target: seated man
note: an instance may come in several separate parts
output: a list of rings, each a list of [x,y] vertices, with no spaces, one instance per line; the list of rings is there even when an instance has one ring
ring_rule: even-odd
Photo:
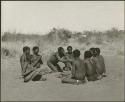
[[[86,76],[88,81],[93,81],[97,80],[96,66],[94,64],[91,58],[92,57],[92,53],[89,51],[85,51],[84,56],[84,61],[86,69]]]
[[[21,66],[22,70],[22,75],[24,79],[24,82],[29,82],[27,81],[34,80],[35,79],[40,80],[42,75],[40,74],[41,70],[35,68],[34,65],[31,64],[31,61],[30,48],[26,46],[23,48],[23,54],[20,59]]]
[[[63,48],[61,47],[59,47],[58,50],[58,52],[56,52],[52,55],[50,57],[48,61],[47,62],[48,67],[53,71],[51,72],[63,72],[63,71],[59,65],[58,66],[58,62],[63,62],[63,63],[67,61],[63,58],[65,56],[65,52]]]
[[[69,59],[73,60],[73,57],[72,46],[68,46],[67,49],[66,57]],[[72,68],[72,62],[70,61],[71,62],[67,61],[65,64],[64,70],[71,70]]]
[[[72,70],[71,74],[72,73],[71,77],[62,78],[62,83],[76,84],[86,83],[85,82],[85,76],[86,72],[85,65],[83,61],[83,60],[80,59],[80,51],[78,50],[74,50],[73,52],[74,60]]]
[[[106,71],[105,65],[104,58],[101,54],[100,56],[100,49],[99,48],[95,48],[96,53],[97,52],[95,56],[94,58],[93,56],[93,59],[97,67],[97,73],[103,77],[103,76],[107,76],[105,75]]]
[[[31,55],[31,65],[35,68],[40,71],[40,73],[38,73],[42,75],[43,73],[43,69],[41,69],[41,65],[43,64],[42,57],[43,56],[39,55],[39,47],[38,46],[34,46],[33,49],[33,55]],[[33,81],[36,81],[40,79],[37,77],[33,79],[35,80]],[[45,73],[44,72],[44,74],[45,74]],[[39,75],[39,76],[40,76],[41,75]],[[37,78],[38,78],[38,79],[37,80]]]

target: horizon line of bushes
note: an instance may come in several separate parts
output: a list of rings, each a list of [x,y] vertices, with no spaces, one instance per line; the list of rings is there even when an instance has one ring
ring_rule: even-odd
[[[100,37],[101,39],[101,36],[107,36],[109,38],[122,38],[124,36],[125,32],[125,30],[120,30],[116,28],[115,29],[114,27],[110,29],[105,31],[95,31],[97,30],[89,31],[88,30],[81,32],[73,32],[67,29],[63,28],[54,28],[48,33],[44,35],[34,34],[36,33],[32,34],[27,34],[12,32],[4,32],[1,38],[1,41],[20,41],[25,42],[27,40],[33,40],[37,39],[37,40],[42,38],[45,39],[49,39],[51,42],[51,40],[55,40],[56,37],[56,39],[58,38],[62,40],[62,41],[67,40],[71,38],[85,38],[85,36],[82,35],[86,35],[86,40],[87,39],[92,38],[90,37],[95,36],[99,38]]]

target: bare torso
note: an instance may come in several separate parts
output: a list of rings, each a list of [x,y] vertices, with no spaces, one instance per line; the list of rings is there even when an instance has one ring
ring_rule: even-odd
[[[80,80],[84,80],[85,79],[85,75],[86,71],[84,62],[82,61],[84,60],[78,59],[74,61],[73,66],[73,71],[72,69],[73,73],[72,73],[75,79]]]

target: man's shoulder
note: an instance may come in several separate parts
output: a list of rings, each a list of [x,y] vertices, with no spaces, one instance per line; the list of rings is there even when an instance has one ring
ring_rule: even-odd
[[[98,60],[98,56],[94,57],[92,57],[91,60],[93,61],[97,61]]]
[[[76,59],[78,60],[74,60],[74,63],[78,64],[79,63],[83,63],[84,65],[84,60],[82,59]]]
[[[85,65],[86,64],[91,64],[89,63],[93,60],[91,59],[88,59],[84,60]]]

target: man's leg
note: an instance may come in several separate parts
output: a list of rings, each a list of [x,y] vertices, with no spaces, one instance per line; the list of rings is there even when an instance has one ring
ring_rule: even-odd
[[[31,78],[33,78],[35,73],[37,72],[34,71],[32,72],[26,76],[24,78],[24,82],[28,82],[29,81],[33,79]]]
[[[70,78],[63,78],[62,81],[62,83],[72,84],[76,84],[76,85],[85,83],[85,80],[83,81],[78,80]]]
[[[77,80],[69,78],[62,78],[62,83],[67,83],[72,84],[77,83]]]
[[[32,80],[35,81],[41,81],[39,80],[45,81],[46,79],[46,77],[44,77],[45,73],[43,69],[41,68],[39,68],[35,70],[36,74],[35,72],[33,76],[32,75]]]
[[[57,72],[56,66],[55,66],[49,61],[47,61],[47,64],[52,71]]]
[[[32,81],[39,81],[42,77],[42,75],[36,75],[33,79],[32,77]]]
[[[58,72],[63,72],[63,71],[59,65],[58,64],[56,65]]]
[[[66,77],[71,77],[71,71],[63,71],[61,74],[63,78]]]
[[[24,82],[27,82],[31,80],[36,81],[40,80],[42,76],[41,71],[43,71],[39,68],[35,70],[28,75],[24,78]]]
[[[87,80],[90,81],[95,81],[101,79],[96,75],[91,76],[87,77]]]

